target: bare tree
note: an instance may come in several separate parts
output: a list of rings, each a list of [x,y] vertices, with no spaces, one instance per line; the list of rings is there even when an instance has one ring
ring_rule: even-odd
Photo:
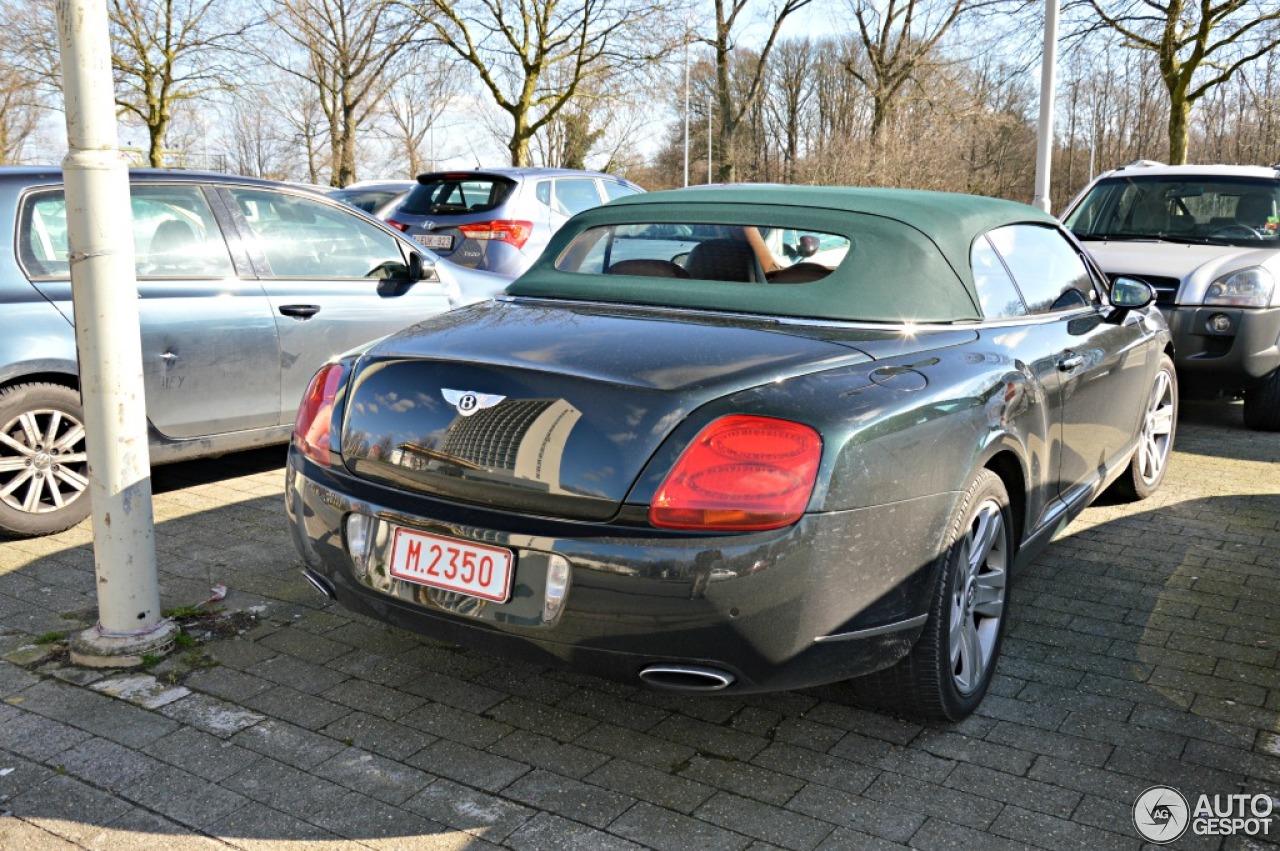
[[[1229,81],[1251,63],[1280,47],[1280,4],[1273,0],[1081,0],[1080,5],[1094,16],[1082,23],[1084,31],[1108,28],[1122,35],[1126,47],[1153,54],[1158,61],[1159,75],[1168,95],[1168,159],[1173,164],[1187,161],[1191,109],[1202,97]]]
[[[356,140],[360,131],[372,119],[392,81],[386,72],[412,44],[422,26],[416,15],[407,14],[396,0],[266,0],[271,21],[282,38],[301,52],[301,62],[277,55],[269,48],[260,53],[272,65],[314,85],[317,103],[327,122],[329,149],[332,160],[330,183],[340,187],[357,180]]]
[[[815,63],[814,46],[808,39],[784,41],[778,45],[776,60],[772,73],[767,101],[771,118],[770,124],[780,129],[783,152],[783,179],[790,181],[795,180],[795,167],[800,155],[800,145],[804,132],[805,113],[815,94],[817,78],[812,69]]]
[[[9,61],[9,57],[0,52],[0,164],[9,164],[19,162],[27,142],[36,131],[45,106],[39,96],[36,83],[31,74]]]
[[[116,101],[122,112],[147,130],[147,159],[152,166],[164,166],[165,140],[178,106],[206,101],[213,93],[231,88],[237,80],[236,49],[255,23],[240,10],[233,11],[227,0],[108,0]],[[5,11],[10,43],[21,46],[24,67],[40,78],[42,86],[56,94],[61,88],[56,22],[52,0],[9,3]]]
[[[745,72],[741,95],[735,99],[731,53],[735,48],[739,30],[746,26],[751,16],[745,13],[749,0],[715,0],[714,33],[708,41],[713,50],[718,128],[719,165],[717,169],[718,179],[724,182],[734,182],[737,168],[734,145],[739,126],[758,105],[765,86],[768,61],[783,25],[791,15],[810,4],[814,0],[781,0],[780,4],[771,10],[768,20],[770,28],[766,40]]]
[[[387,126],[386,135],[392,140],[399,152],[403,165],[396,168],[396,172],[414,176],[433,167],[434,152],[428,149],[429,136],[450,104],[451,99],[450,89],[454,67],[451,63],[431,61],[407,64],[392,84],[384,99],[383,111]]]
[[[660,56],[671,47],[653,35],[663,30],[657,20],[666,12],[665,0],[421,0],[413,5],[421,21],[430,27],[434,39],[449,48],[476,71],[482,86],[511,122],[507,145],[512,165],[528,165],[531,139],[572,103],[582,89],[611,75],[628,74]]]
[[[936,50],[938,43],[964,13],[982,4],[983,0],[848,0],[854,17],[856,37],[862,49],[859,60],[846,63],[846,70],[869,91],[872,99],[872,116],[870,132],[873,143],[880,143],[885,126],[891,119],[906,88],[925,66],[937,62]]]

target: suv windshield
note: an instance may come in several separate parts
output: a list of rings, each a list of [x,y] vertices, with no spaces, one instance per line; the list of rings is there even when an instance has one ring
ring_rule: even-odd
[[[1280,247],[1280,181],[1246,177],[1166,175],[1162,176],[1119,176],[1098,182],[1066,220],[1066,225],[1081,239],[1156,239],[1181,242],[1208,242],[1260,247]]]
[[[400,208],[402,212],[413,215],[443,215],[487,212],[499,206],[505,201],[515,184],[509,179],[499,176],[467,174],[458,175],[437,174],[422,176],[406,197]]]

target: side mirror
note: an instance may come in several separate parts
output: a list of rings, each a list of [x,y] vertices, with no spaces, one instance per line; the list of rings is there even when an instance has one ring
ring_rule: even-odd
[[[411,284],[420,281],[439,281],[434,263],[430,262],[420,253],[416,251],[409,252],[408,279]]]
[[[1149,283],[1135,278],[1125,277],[1118,277],[1111,285],[1109,295],[1112,306],[1126,311],[1145,308],[1156,300],[1156,291]]]
[[[820,247],[820,238],[812,235],[805,235],[800,237],[798,248],[798,255],[802,258],[808,258],[814,256],[818,251]]]

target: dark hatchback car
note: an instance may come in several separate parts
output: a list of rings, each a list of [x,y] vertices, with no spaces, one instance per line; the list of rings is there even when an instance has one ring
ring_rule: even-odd
[[[380,222],[318,194],[279,183],[225,175],[137,169],[130,174],[137,289],[120,295],[138,299],[151,458],[155,462],[176,461],[287,441],[299,398],[315,370],[335,354],[501,288],[509,279],[445,265]],[[62,530],[88,515],[85,456],[61,171],[55,167],[0,167],[0,236],[11,250],[0,253],[0,535],[37,535]]]
[[[868,698],[918,715],[959,719],[976,708],[991,680],[1008,611],[1011,578],[1108,485],[1137,498],[1159,487],[1172,449],[1177,400],[1169,334],[1146,284],[1121,279],[1110,286],[1067,230],[1031,207],[990,199],[912,191],[749,186],[696,189],[637,196],[576,216],[554,239],[537,264],[496,300],[438,317],[327,365],[315,377],[299,413],[287,467],[286,507],[307,577],[317,588],[355,610],[450,641],[664,689],[726,693],[786,689],[853,678]]]
[[[458,265],[514,276],[526,271],[547,245],[552,235],[573,215],[615,199],[644,191],[625,179],[598,172],[547,168],[512,167],[422,174],[402,202],[387,215],[388,222],[440,256]]]

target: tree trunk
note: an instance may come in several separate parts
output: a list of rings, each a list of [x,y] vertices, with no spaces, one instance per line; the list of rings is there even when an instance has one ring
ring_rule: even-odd
[[[1168,126],[1169,156],[1169,164],[1174,165],[1185,164],[1187,160],[1188,148],[1188,126],[1190,107],[1184,97],[1177,93],[1171,93]]]
[[[154,168],[160,168],[164,167],[164,161],[163,140],[166,127],[163,125],[148,125],[149,143],[149,151],[148,153],[149,165]]]

